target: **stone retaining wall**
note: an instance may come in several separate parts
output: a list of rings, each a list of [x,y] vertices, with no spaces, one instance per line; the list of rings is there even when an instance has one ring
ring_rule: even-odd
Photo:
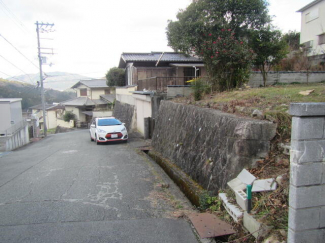
[[[179,104],[168,101],[162,101],[160,107],[157,121],[152,140],[152,144],[155,151],[161,153],[164,157],[169,159],[182,169],[186,173],[207,190],[215,192],[220,188],[225,188],[228,181],[235,177],[245,167],[250,167],[259,159],[266,156],[269,150],[270,141],[275,135],[276,125],[269,122],[238,117],[212,109],[204,109],[193,106]]]
[[[133,131],[136,127],[135,120],[135,106],[117,101],[116,100],[113,112],[113,116],[120,120],[121,122],[125,123],[128,133],[129,132]]]

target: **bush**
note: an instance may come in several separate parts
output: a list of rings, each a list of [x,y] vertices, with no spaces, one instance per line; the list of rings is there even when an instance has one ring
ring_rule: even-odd
[[[106,74],[107,85],[110,86],[125,86],[126,82],[125,81],[125,70],[120,68],[114,67],[110,69]]]
[[[210,209],[212,211],[218,211],[220,210],[221,202],[218,198],[217,196],[211,196],[209,192],[207,191],[206,191],[200,195],[199,197],[199,201],[200,205],[199,208],[202,212],[203,211]]]
[[[192,88],[194,91],[194,97],[195,101],[201,100],[203,95],[209,92],[209,90],[210,86],[204,81],[201,79],[200,78],[190,81],[192,84]]]
[[[63,117],[63,119],[65,122],[69,122],[71,120],[75,120],[76,116],[75,115],[72,111],[66,111]]]

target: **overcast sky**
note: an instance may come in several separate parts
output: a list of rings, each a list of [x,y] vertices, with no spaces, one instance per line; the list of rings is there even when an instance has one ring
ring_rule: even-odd
[[[94,78],[104,77],[106,72],[112,67],[117,66],[122,52],[173,51],[167,46],[166,29],[168,19],[176,20],[176,15],[179,9],[184,9],[190,4],[191,0],[65,0],[0,0],[0,77],[4,78],[38,72],[36,21],[55,24],[53,33],[43,33],[41,37],[50,38],[54,40],[41,39],[41,47],[54,48],[55,56],[48,55],[48,63],[54,63],[51,67],[47,65],[42,66],[45,72],[59,71],[79,74]],[[270,14],[274,16],[274,24],[283,31],[295,30],[300,31],[300,15],[296,11],[314,0],[269,0],[270,6]]]

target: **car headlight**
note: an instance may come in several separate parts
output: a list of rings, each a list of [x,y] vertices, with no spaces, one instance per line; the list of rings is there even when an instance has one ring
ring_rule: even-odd
[[[122,131],[126,131],[126,128],[125,127],[120,130]]]
[[[106,133],[106,131],[101,129],[98,129],[98,133]]]

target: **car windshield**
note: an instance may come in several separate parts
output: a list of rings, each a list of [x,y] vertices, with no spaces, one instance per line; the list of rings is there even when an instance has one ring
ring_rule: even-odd
[[[116,119],[99,119],[98,122],[98,126],[107,126],[120,125],[122,124],[121,121],[120,121]]]

